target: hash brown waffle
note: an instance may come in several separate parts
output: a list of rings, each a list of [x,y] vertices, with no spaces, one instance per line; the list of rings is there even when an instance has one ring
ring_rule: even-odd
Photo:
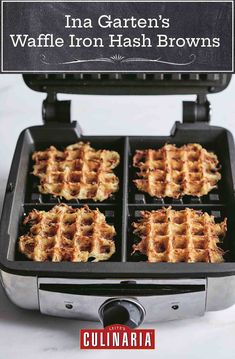
[[[134,234],[141,238],[138,244],[133,245],[133,253],[139,251],[147,256],[149,262],[201,262],[216,263],[223,262],[223,256],[224,252],[217,245],[225,234],[227,229],[226,225],[227,219],[220,223],[215,223],[214,217],[205,212],[187,208],[183,210],[176,211],[169,207],[158,210],[140,212],[142,216],[138,223],[133,223],[134,230]]]
[[[208,151],[198,144],[187,144],[178,148],[174,145],[166,143],[163,147],[157,150],[150,149],[144,150],[137,150],[133,159],[133,166],[139,169],[137,175],[141,178],[134,180],[135,185],[140,191],[147,192],[150,196],[160,198],[168,197],[177,198],[187,195],[196,196],[200,197],[209,193],[212,189],[216,187],[217,183],[221,178],[219,171],[218,161],[217,156],[213,153]]]
[[[39,211],[35,209],[28,214],[23,223],[29,226],[29,230],[27,234],[23,235],[19,238],[19,251],[25,255],[30,259],[36,261],[46,261],[59,262],[63,261],[80,262],[87,262],[90,257],[95,259],[92,261],[108,260],[115,252],[115,245],[113,238],[116,233],[114,227],[106,223],[105,216],[98,209],[92,210],[86,206],[78,209],[70,207],[65,204],[55,205],[50,211]]]
[[[67,200],[74,199],[84,200],[85,199],[92,199],[95,201],[103,201],[109,197],[113,193],[118,191],[119,180],[112,170],[119,164],[120,158],[118,153],[114,151],[104,150],[96,150],[91,147],[89,143],[78,142],[78,143],[66,147],[65,151],[59,151],[54,146],[50,146],[47,150],[34,152],[32,158],[35,162],[32,173],[40,179],[39,191],[44,194],[51,194],[56,197],[62,197]]]

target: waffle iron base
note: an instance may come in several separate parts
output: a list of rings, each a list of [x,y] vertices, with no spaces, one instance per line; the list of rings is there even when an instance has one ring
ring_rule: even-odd
[[[137,137],[81,136],[79,129],[74,122],[73,124],[55,124],[28,128],[22,132],[18,141],[9,177],[2,215],[0,239],[0,264],[3,271],[18,275],[79,278],[192,278],[204,278],[208,276],[214,276],[218,277],[235,274],[235,243],[233,239],[235,234],[234,212],[235,163],[234,144],[231,134],[225,129],[201,123],[187,124],[176,123],[170,136],[161,137],[157,136]],[[40,195],[37,190],[38,180],[31,174],[32,168],[31,155],[33,151],[46,148],[52,144],[61,149],[80,140],[90,142],[93,147],[110,149],[118,151],[121,157],[121,161],[116,173],[120,180],[120,188],[118,193],[102,203],[86,202],[91,208],[97,207],[106,215],[108,223],[114,224],[117,232],[115,240],[117,250],[115,254],[109,261],[94,263],[71,263],[67,262],[55,263],[46,262],[42,263],[26,260],[17,252],[17,239],[22,230],[20,225],[25,214],[34,208],[48,210],[61,200],[48,195]],[[177,210],[187,207],[204,210],[215,216],[216,220],[220,221],[226,216],[228,220],[228,230],[222,246],[226,253],[224,263],[215,264],[207,263],[148,263],[139,256],[131,256],[131,247],[134,240],[130,224],[139,217],[140,211],[145,209],[150,210],[170,205]],[[216,153],[222,166],[222,178],[217,189],[200,198],[186,196],[179,200],[169,199],[164,200],[154,199],[146,194],[139,193],[132,182],[135,176],[132,164],[132,159],[136,149],[153,148],[158,148],[167,143],[181,144],[197,142],[207,149]],[[63,201],[75,207],[84,206],[84,201]]]

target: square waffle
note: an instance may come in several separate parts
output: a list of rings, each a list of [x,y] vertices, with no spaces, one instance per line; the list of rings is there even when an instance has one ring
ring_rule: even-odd
[[[220,223],[215,223],[214,217],[205,212],[187,208],[183,210],[176,211],[170,207],[157,210],[141,212],[142,217],[137,223],[133,223],[134,230],[134,234],[141,238],[138,244],[133,245],[133,253],[138,251],[147,256],[149,262],[203,262],[214,263],[223,262],[223,251],[217,245],[225,234],[227,229],[226,224],[227,219]]]
[[[135,185],[140,191],[147,192],[150,196],[160,198],[168,197],[177,198],[187,195],[200,197],[209,193],[212,189],[216,187],[217,183],[221,178],[219,171],[218,161],[217,156],[213,153],[208,151],[198,144],[187,144],[177,148],[175,145],[167,144],[157,150],[150,149],[142,150],[137,150],[133,159],[133,166],[139,169],[137,175],[141,178],[134,180]]]
[[[32,173],[40,179],[39,191],[44,194],[51,194],[57,197],[62,197],[67,200],[74,199],[84,200],[85,199],[91,199],[95,201],[103,201],[109,197],[113,193],[118,191],[119,180],[112,170],[119,164],[120,158],[118,153],[114,151],[104,150],[96,150],[91,147],[89,143],[80,142],[66,147],[65,151],[59,151],[53,146],[44,151],[40,151],[34,152],[32,157],[35,162]]]
[[[115,252],[115,245],[113,238],[116,233],[114,227],[106,223],[105,216],[98,209],[92,210],[86,206],[78,209],[70,207],[65,204],[55,205],[50,211],[39,211],[35,209],[28,214],[23,223],[29,227],[28,233],[19,237],[19,251],[32,260],[37,261],[46,261],[59,262],[63,261],[80,262],[87,262],[89,258],[93,258],[93,261],[108,260]]]

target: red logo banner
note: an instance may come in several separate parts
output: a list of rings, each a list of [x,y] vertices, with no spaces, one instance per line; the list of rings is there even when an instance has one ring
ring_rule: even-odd
[[[103,329],[80,329],[80,349],[131,349],[155,349],[155,329],[137,329],[133,330],[126,326],[118,324],[108,326]]]

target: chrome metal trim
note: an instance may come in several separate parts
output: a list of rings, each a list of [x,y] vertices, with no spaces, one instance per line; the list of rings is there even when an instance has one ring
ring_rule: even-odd
[[[228,276],[224,277],[208,277],[207,280],[207,294],[206,307],[206,311],[216,311],[225,309],[235,304],[235,276]]]
[[[37,281],[37,277],[23,276],[16,275],[2,271],[1,270],[2,283],[6,293],[10,300],[16,305],[24,309],[39,310],[38,293]]]
[[[201,278],[197,279],[152,279],[146,278],[148,279],[137,278],[139,279],[133,278],[121,278],[123,277],[112,279],[108,278],[100,279],[85,279],[63,278],[56,278],[42,277],[38,277],[38,287],[42,284],[47,284],[51,283],[56,284],[99,284],[103,283],[110,284],[114,283],[119,284],[122,280],[123,282],[132,281],[136,282],[138,284],[162,284],[173,285],[177,284],[188,285],[205,285],[206,287],[206,280]]]
[[[205,285],[205,291],[156,296],[139,296],[131,299],[138,301],[145,309],[146,314],[145,318],[145,322],[158,322],[176,319],[180,319],[203,315],[205,311],[206,301],[206,279],[195,279],[191,280],[187,279],[174,280],[134,279],[138,284],[182,284]],[[45,314],[64,317],[77,318],[86,320],[99,321],[99,316],[98,311],[101,305],[111,297],[80,295],[42,290],[39,288],[39,295],[40,311]],[[87,279],[49,278],[38,278],[38,285],[48,283],[59,284],[84,284],[119,283],[127,280],[122,278],[118,279]],[[123,299],[123,296],[117,296],[113,298]],[[129,297],[124,298],[129,299]]]
[[[172,302],[180,299],[183,304],[184,308],[188,307],[186,313],[181,313],[177,311],[171,312],[166,310],[166,296],[142,297],[137,298],[145,308],[146,312],[146,317],[145,321],[153,321],[175,319],[187,316],[198,315],[202,315],[204,311],[215,311],[227,308],[235,303],[235,276],[227,276],[225,277],[210,277],[205,279],[127,279],[129,280],[133,280],[140,284],[186,284],[205,284],[206,288],[205,308],[202,311],[202,297],[195,295],[191,296],[192,293],[182,294],[182,298],[171,296]],[[126,278],[112,279],[81,279],[59,278],[41,278],[26,276],[21,276],[1,271],[1,281],[8,297],[13,303],[22,308],[36,310],[40,310],[39,305],[39,287],[40,283],[51,283],[79,284],[120,283],[120,281],[127,281]],[[101,297],[82,296],[80,304],[85,306],[84,308],[85,312],[78,315],[75,310],[71,310],[70,315],[68,310],[63,313],[59,310],[49,314],[68,317],[78,317],[85,320],[99,320],[96,309],[95,313],[92,313],[91,306],[96,306],[100,305],[106,300],[111,298]],[[50,297],[47,292],[48,305],[51,307],[55,298],[53,292]],[[160,307],[167,315],[159,316]],[[200,300],[200,309],[197,305],[197,300]],[[58,299],[59,301],[63,298],[59,293]],[[193,304],[194,310],[189,306]]]

